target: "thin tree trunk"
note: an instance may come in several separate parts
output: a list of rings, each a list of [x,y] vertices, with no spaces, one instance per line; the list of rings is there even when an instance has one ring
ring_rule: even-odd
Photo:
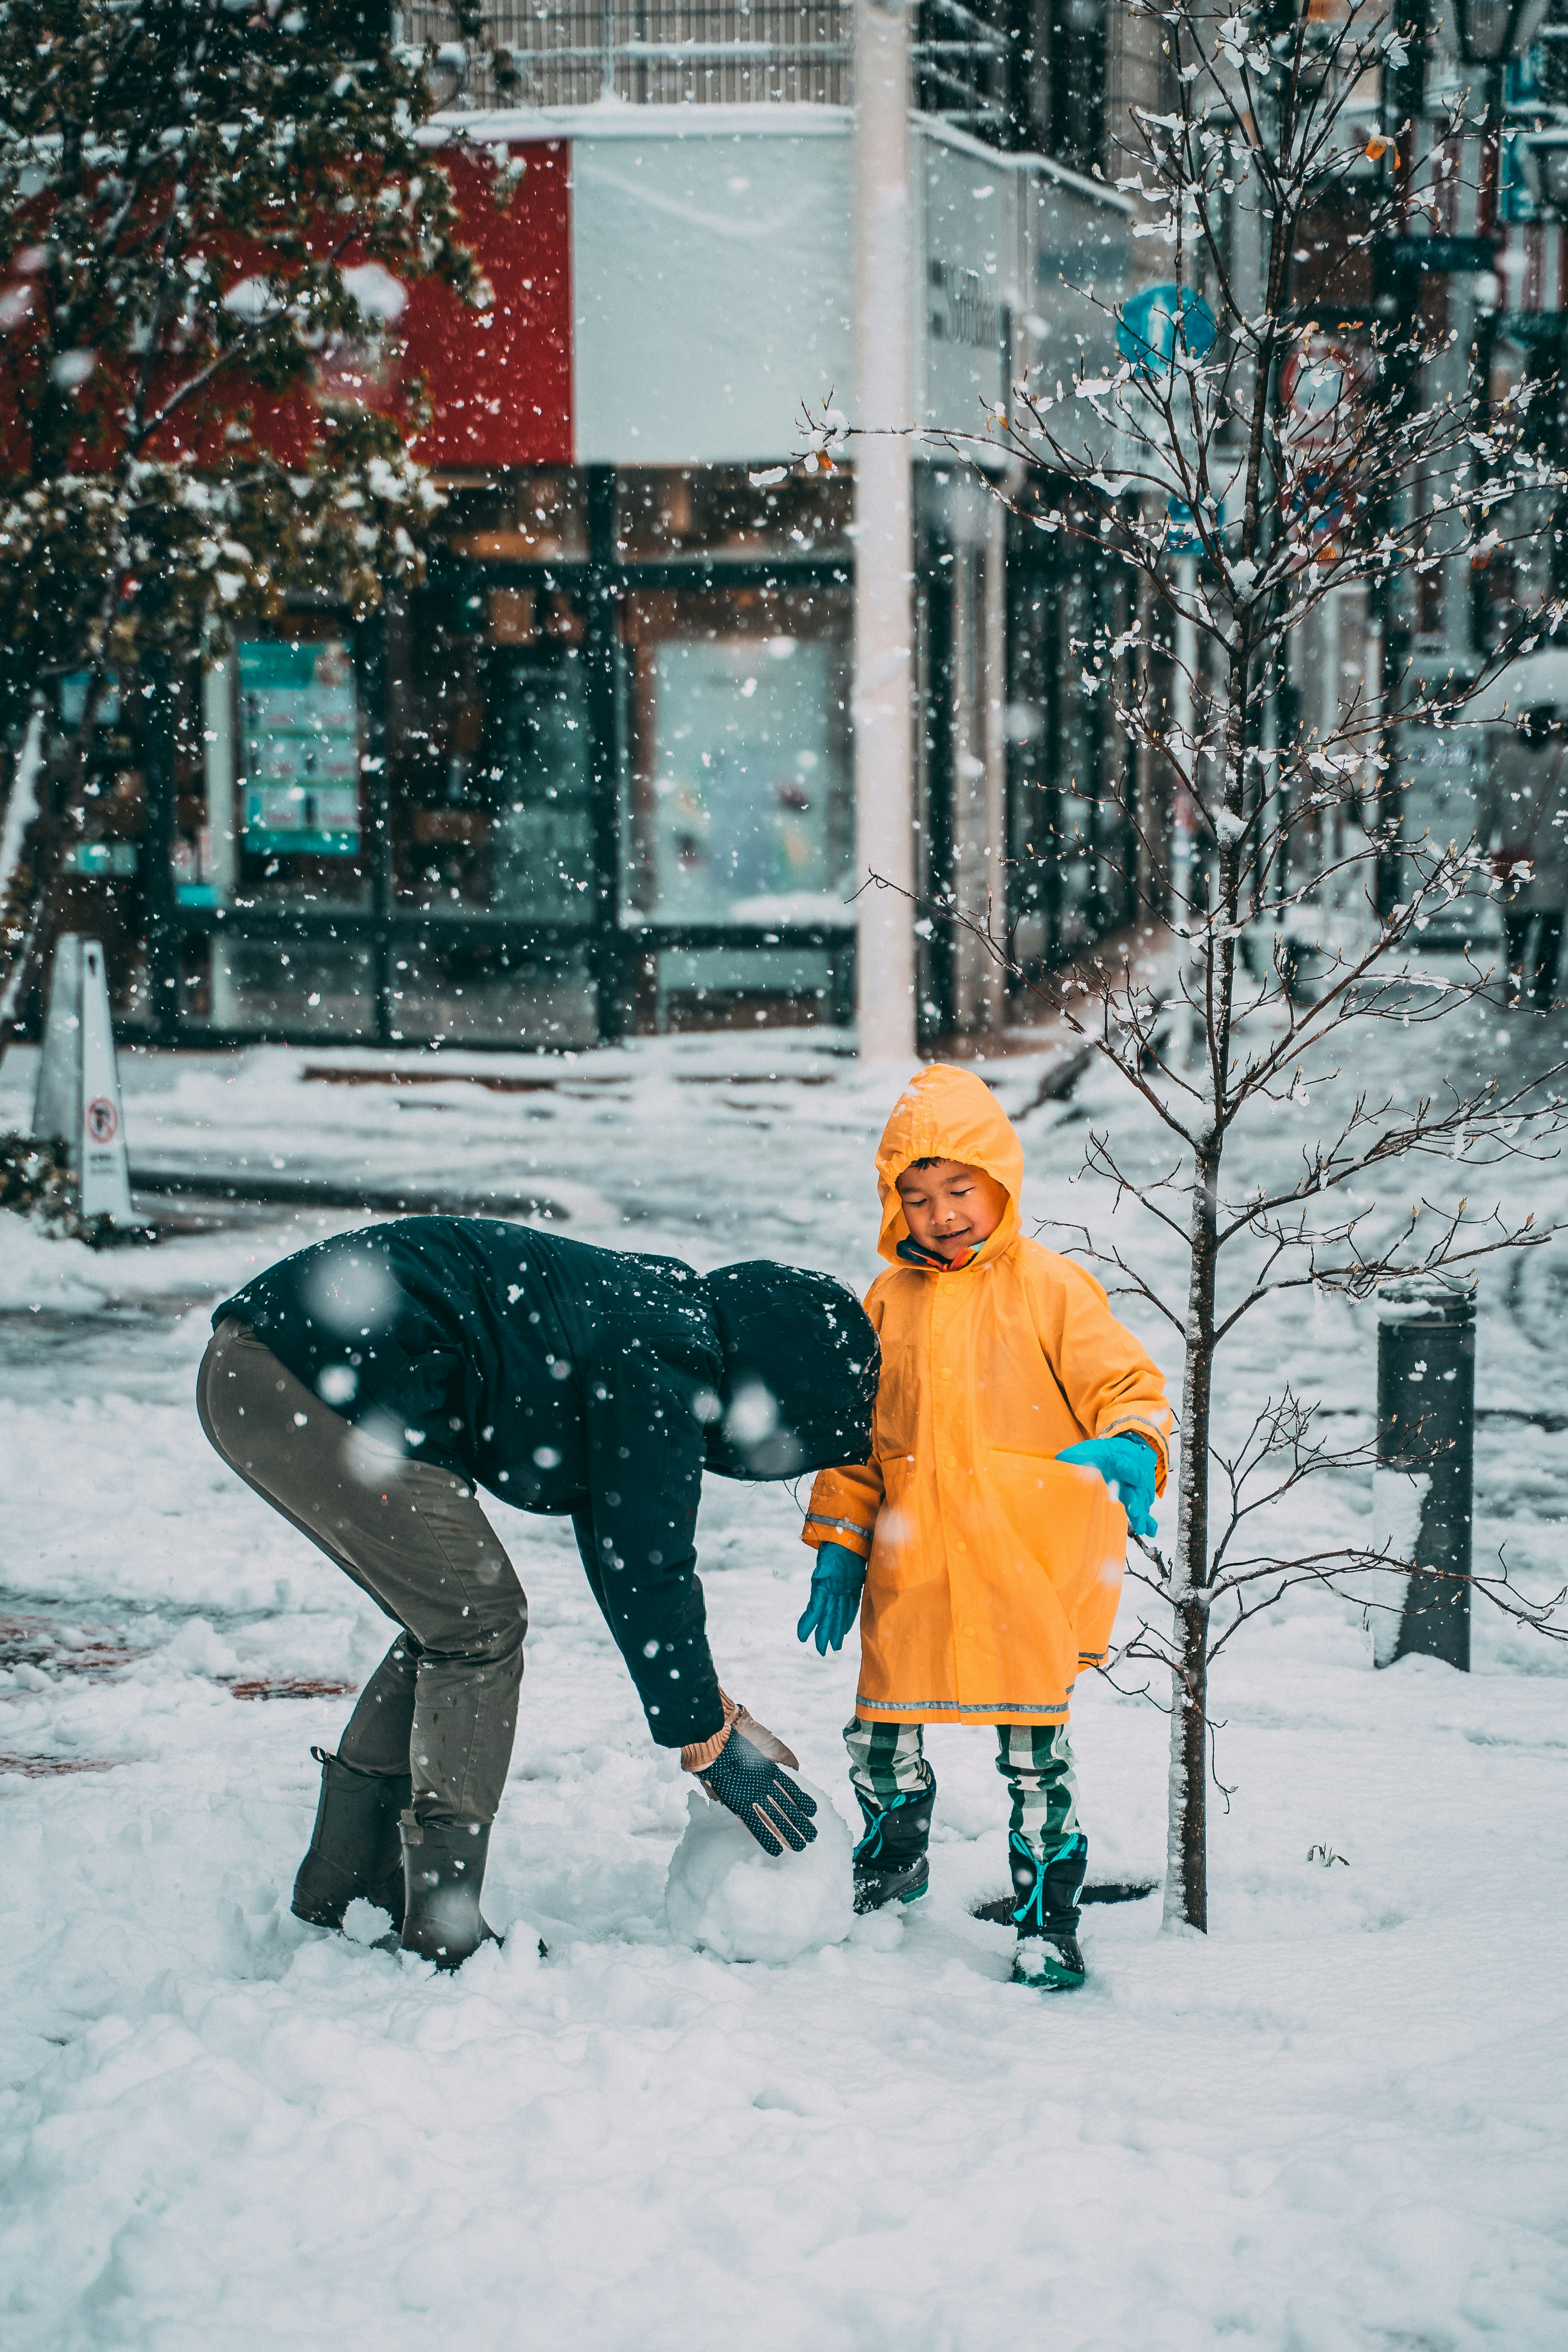
[[[1167,1883],[1164,1902],[1164,1925],[1186,1925],[1207,1933],[1206,1835],[1206,1692],[1207,1639],[1206,1611],[1194,1600],[1177,1609],[1175,1633],[1180,1664],[1173,1674]]]
[[[1243,725],[1250,648],[1244,634],[1233,657],[1226,732],[1224,808],[1232,821],[1217,845],[1218,930],[1209,930],[1205,957],[1205,1040],[1208,1055],[1209,1116],[1194,1150],[1176,1557],[1172,1595],[1175,1659],[1173,1673],[1165,1925],[1182,1924],[1206,1932],[1206,1712],[1208,1547],[1207,1482],[1215,1336],[1215,1308],[1218,1258],[1218,1180],[1226,1134],[1245,772]]]
[[[1163,1908],[1164,1925],[1183,1924],[1206,1931],[1206,1697],[1207,1469],[1212,1402],[1218,1168],[1222,1143],[1217,1129],[1198,1154],[1193,1199],[1186,1359],[1184,1378],[1182,1450],[1173,1603],[1177,1663],[1173,1670],[1167,1873]]]

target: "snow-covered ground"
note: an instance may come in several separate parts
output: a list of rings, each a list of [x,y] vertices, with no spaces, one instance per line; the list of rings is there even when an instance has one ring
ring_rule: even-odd
[[[0,1217],[0,1834],[8,1926],[0,1969],[0,2338],[8,2352],[219,2352],[258,2345],[697,2352],[752,2341],[786,2352],[960,2352],[1013,2336],[1077,2352],[1556,2349],[1568,2340],[1568,1659],[1480,1611],[1470,1677],[1418,1661],[1377,1675],[1344,1602],[1302,1597],[1239,1637],[1215,1675],[1219,1736],[1210,1936],[1161,1935],[1154,1899],[1086,1913],[1089,1988],[1052,2002],[1008,1984],[1009,1936],[970,1912],[1005,1886],[1004,1796],[989,1733],[937,1730],[932,1896],[784,1967],[728,1964],[672,1937],[663,1897],[691,1785],[652,1747],[563,1527],[493,1508],[529,1593],[531,1624],[517,1758],[494,1841],[486,1908],[508,1938],[452,1979],[295,1923],[287,1900],[315,1801],[310,1742],[332,1743],[385,1623],[207,1451],[191,1402],[211,1305],[269,1259],[353,1215],[256,1209],[151,1249],[96,1255]],[[551,1200],[573,1234],[714,1263],[771,1254],[866,1280],[876,1268],[871,1146],[903,1074],[857,1066],[824,1037],[649,1041],[568,1061],[456,1064],[556,1084],[536,1091],[331,1084],[304,1072],[371,1055],[129,1056],[126,1121],[141,1164],[257,1164]],[[1562,1391],[1568,1251],[1554,1244],[1483,1283],[1477,1539],[1539,1591],[1566,1572],[1568,1402]],[[699,1537],[720,1671],[853,1819],[839,1744],[854,1670],[795,1641],[808,1567],[792,1494],[710,1482]],[[1156,1879],[1163,1864],[1165,1724],[1131,1671],[1081,1686],[1074,1721],[1094,1879]],[[1049,1058],[1023,1054],[986,1068],[1026,1142],[1031,1216],[1085,1218],[1168,1274],[1169,1252],[1074,1173],[1091,1127],[1152,1165],[1159,1137],[1100,1075],[1051,1100]],[[1243,1330],[1226,1368],[1225,1422],[1238,1427],[1282,1377],[1369,1433],[1376,1357],[1372,1315],[1303,1295]],[[1423,1074],[1519,1066],[1546,1045],[1477,1015],[1405,1044]],[[1352,1472],[1306,1493],[1294,1528],[1333,1540],[1365,1525],[1371,1476]],[[1247,1181],[1297,1150],[1317,1113],[1297,1104],[1272,1114],[1236,1165]],[[1387,1178],[1382,1211],[1489,1181],[1431,1166]],[[1510,1198],[1563,1211],[1561,1166],[1509,1175]],[[0,1078],[0,1129],[17,1123],[32,1077],[21,1054]],[[1173,1377],[1170,1333],[1131,1313]]]

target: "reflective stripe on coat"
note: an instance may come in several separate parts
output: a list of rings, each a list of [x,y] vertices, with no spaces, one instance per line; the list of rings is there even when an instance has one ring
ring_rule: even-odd
[[[1108,1650],[1125,1562],[1126,1517],[1096,1471],[1055,1461],[1061,1449],[1093,1435],[1136,1434],[1154,1446],[1163,1487],[1171,1416],[1161,1372],[1131,1333],[1110,1313],[1104,1291],[1082,1268],[1021,1234],[1017,1205],[1023,1173],[1023,1148],[995,1098],[973,1072],[932,1065],[906,1088],[884,1133],[877,1162],[884,1213],[879,1251],[889,1263],[865,1299],[883,1350],[870,1463],[817,1475],[804,1536],[811,1547],[836,1540],[870,1559],[861,1616],[862,1665],[855,1708],[863,1719],[1036,1724],[1065,1721],[1079,1664],[1100,1662]],[[982,1167],[1006,1188],[1009,1205],[998,1228],[962,1271],[902,1263],[897,1249],[909,1236],[895,1181],[915,1160],[941,1157]]]

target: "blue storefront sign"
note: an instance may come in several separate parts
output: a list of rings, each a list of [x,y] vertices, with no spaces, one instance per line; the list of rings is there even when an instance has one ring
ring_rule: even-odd
[[[348,646],[336,639],[312,642],[246,641],[238,646],[242,762],[241,820],[245,848],[252,854],[355,857],[359,849],[360,720],[354,674]]]

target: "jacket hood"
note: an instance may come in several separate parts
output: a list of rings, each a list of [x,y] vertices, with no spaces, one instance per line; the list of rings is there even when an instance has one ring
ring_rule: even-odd
[[[978,1166],[1005,1187],[1009,1198],[998,1228],[975,1253],[975,1262],[1001,1256],[1019,1234],[1019,1201],[1024,1168],[1023,1146],[993,1092],[972,1069],[932,1064],[919,1071],[898,1099],[880,1140],[876,1163],[882,1212],[879,1253],[888,1262],[899,1265],[898,1245],[911,1237],[896,1186],[897,1179],[917,1160],[940,1158]]]
[[[853,1293],[826,1275],[762,1260],[723,1267],[701,1278],[721,1343],[724,1368],[719,1414],[708,1427],[706,1466],[721,1475],[749,1480],[782,1479],[806,1471],[866,1461],[870,1454],[872,1411],[877,1392],[881,1351],[875,1329]]]

